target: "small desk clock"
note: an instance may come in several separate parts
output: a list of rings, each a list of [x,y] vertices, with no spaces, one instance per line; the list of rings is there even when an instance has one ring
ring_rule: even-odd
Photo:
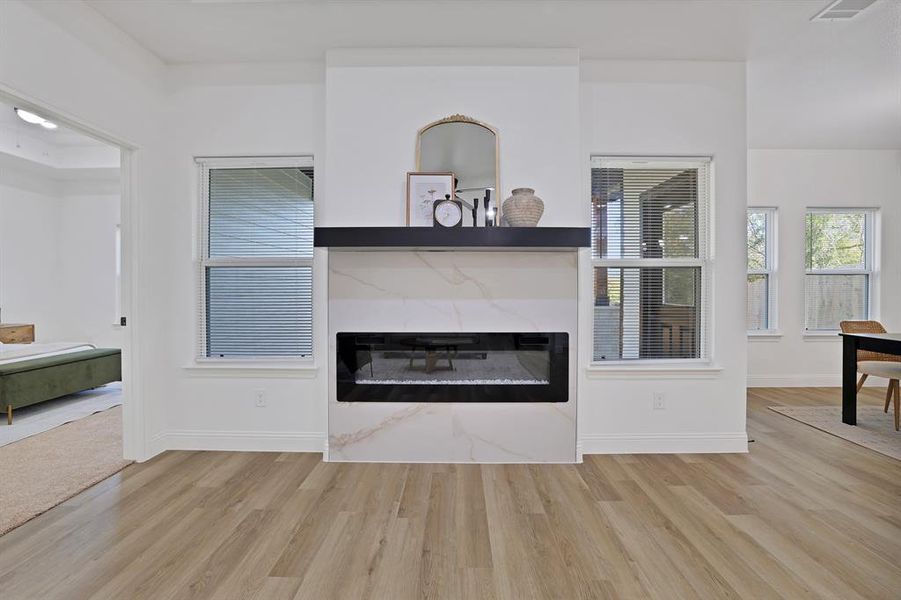
[[[434,201],[433,210],[433,225],[437,227],[462,227],[463,215],[462,203],[458,200],[452,200],[448,193],[443,200]]]

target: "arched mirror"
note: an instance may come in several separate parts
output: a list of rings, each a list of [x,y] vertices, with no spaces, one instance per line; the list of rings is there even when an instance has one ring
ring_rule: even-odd
[[[417,172],[453,172],[457,180],[457,197],[470,211],[474,205],[474,199],[478,198],[478,223],[484,223],[484,199],[486,190],[490,190],[491,206],[497,211],[496,222],[500,223],[498,195],[499,185],[498,135],[494,127],[462,115],[453,115],[427,125],[420,130],[417,137]],[[472,218],[464,220],[464,226],[472,226]]]

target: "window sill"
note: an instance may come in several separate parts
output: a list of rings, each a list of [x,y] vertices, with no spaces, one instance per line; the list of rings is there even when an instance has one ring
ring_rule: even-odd
[[[761,330],[759,331],[747,331],[747,337],[749,341],[776,341],[784,335],[780,330]]]
[[[609,363],[591,363],[586,369],[586,376],[590,379],[631,379],[635,378],[648,379],[709,379],[718,378],[723,369],[721,366],[705,362],[697,363],[679,363],[638,361],[632,362],[618,361]]]
[[[313,379],[318,375],[319,367],[312,361],[266,361],[215,359],[204,360],[198,359],[194,363],[183,368],[189,375],[199,377],[234,377],[257,378],[282,378]]]
[[[816,342],[821,341],[829,341],[840,342],[841,340],[839,329],[834,331],[810,332],[805,332],[801,335],[805,341],[812,341]]]

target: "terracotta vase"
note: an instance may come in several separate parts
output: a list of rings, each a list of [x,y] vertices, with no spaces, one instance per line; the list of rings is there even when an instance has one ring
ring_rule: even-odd
[[[544,211],[544,203],[542,199],[535,195],[533,188],[517,188],[512,191],[512,195],[504,201],[502,206],[504,220],[512,227],[536,227]]]

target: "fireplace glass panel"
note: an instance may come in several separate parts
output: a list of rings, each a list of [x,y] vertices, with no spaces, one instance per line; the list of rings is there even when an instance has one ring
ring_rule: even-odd
[[[337,338],[337,377],[339,401],[522,402],[565,402],[567,393],[568,334],[564,333],[338,333]]]

